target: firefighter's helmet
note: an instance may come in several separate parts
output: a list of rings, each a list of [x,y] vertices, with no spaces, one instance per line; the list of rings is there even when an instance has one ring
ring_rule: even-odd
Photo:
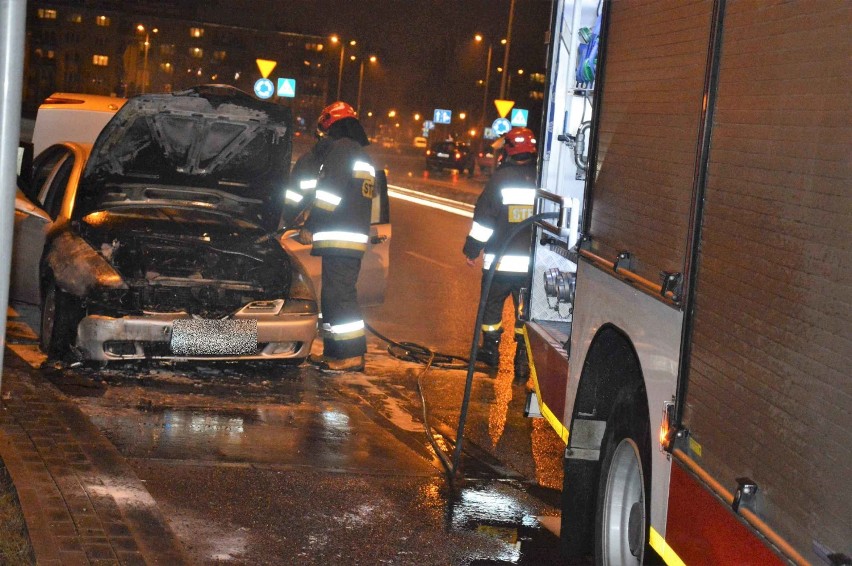
[[[503,149],[509,157],[523,154],[536,154],[536,140],[534,134],[530,129],[523,127],[514,127],[507,132],[503,137],[504,141]]]
[[[337,101],[323,109],[317,123],[317,129],[323,133],[327,133],[330,127],[337,121],[347,118],[357,118],[356,112],[352,106],[345,102],[341,101]]]

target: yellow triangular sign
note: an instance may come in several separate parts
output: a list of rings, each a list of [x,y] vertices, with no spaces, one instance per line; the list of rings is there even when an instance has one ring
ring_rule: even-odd
[[[261,59],[256,59],[256,63],[260,72],[260,73],[263,78],[268,78],[268,77],[276,66],[277,62],[276,61]]]
[[[513,107],[515,103],[514,101],[506,100],[493,100],[499,115],[501,118],[505,118],[506,116]]]

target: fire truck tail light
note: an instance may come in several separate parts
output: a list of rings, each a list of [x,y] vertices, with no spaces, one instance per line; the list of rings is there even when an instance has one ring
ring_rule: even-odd
[[[659,440],[662,451],[671,452],[672,444],[676,430],[673,423],[674,415],[674,403],[670,401],[664,403],[661,423],[659,435]]]

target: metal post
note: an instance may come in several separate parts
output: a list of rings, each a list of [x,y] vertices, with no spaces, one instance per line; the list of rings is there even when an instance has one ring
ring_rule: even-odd
[[[14,221],[14,207],[17,167],[17,154],[20,135],[20,129],[26,20],[26,0],[0,0],[0,240],[3,244],[0,254],[0,321],[3,331],[0,335],[0,385],[2,385],[2,365],[5,346],[5,333],[7,309],[8,303]]]
[[[341,47],[340,51],[339,70],[338,74],[337,91],[336,101],[342,100],[341,99],[342,77],[344,62],[345,46],[344,41],[340,40]]]
[[[365,61],[362,57],[360,65],[359,78],[356,108],[356,112],[360,119],[361,104],[361,100],[363,81]]]
[[[500,99],[505,100],[509,64],[509,55],[511,42],[511,38],[515,0],[511,0],[508,23],[505,49],[503,63],[503,67],[500,91]]]
[[[490,79],[490,72],[492,57],[493,43],[489,43],[487,54],[486,74],[485,78],[483,100],[481,120],[481,132],[484,140],[484,133],[486,121],[487,103]]]
[[[150,43],[149,42],[149,33],[146,32],[144,43],[143,70],[142,87],[141,91],[143,94],[146,92],[146,88],[148,84],[148,52]]]

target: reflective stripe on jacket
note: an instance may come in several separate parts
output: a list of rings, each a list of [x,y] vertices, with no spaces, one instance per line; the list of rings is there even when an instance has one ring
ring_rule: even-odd
[[[368,157],[359,143],[347,137],[331,141],[331,146],[320,167],[315,188],[313,206],[307,227],[313,234],[312,255],[340,255],[361,257],[367,248],[375,181],[375,170]]]
[[[476,258],[484,250],[484,258],[483,269],[489,269],[494,261],[496,253],[500,250],[509,234],[517,224],[532,216],[535,193],[536,164],[520,165],[508,161],[496,170],[476,202],[472,226],[462,252],[470,259]],[[516,235],[505,249],[503,258],[498,262],[497,271],[504,272],[526,273],[529,268],[532,228],[531,226]]]

